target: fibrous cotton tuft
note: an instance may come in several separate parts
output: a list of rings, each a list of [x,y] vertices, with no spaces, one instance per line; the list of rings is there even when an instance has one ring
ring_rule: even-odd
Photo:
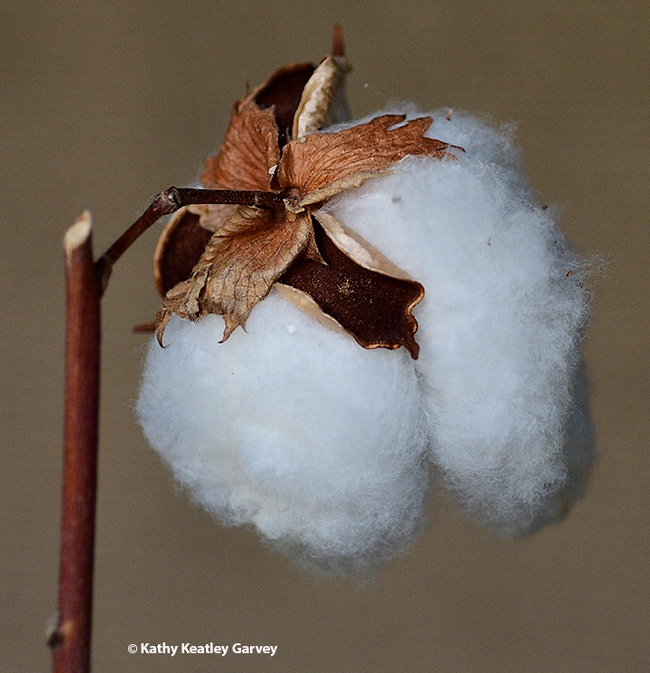
[[[419,325],[420,358],[412,360],[404,350],[364,350],[349,336],[329,330],[288,304],[275,290],[251,312],[246,331],[237,330],[222,344],[223,319],[212,314],[195,323],[174,316],[165,332],[163,349],[154,340],[149,348],[137,410],[147,438],[195,500],[227,524],[253,524],[265,539],[308,565],[338,572],[373,567],[402,552],[421,526],[430,466],[439,481],[453,492],[469,516],[506,536],[521,535],[559,517],[581,492],[593,454],[593,435],[588,410],[580,346],[589,309],[582,262],[569,249],[551,210],[541,207],[526,182],[509,128],[500,130],[466,113],[446,114],[447,110],[431,113],[435,120],[426,135],[464,147],[455,160],[407,158],[389,176],[371,180],[328,201],[325,209],[364,238],[425,287],[425,298],[413,311]]]
[[[428,472],[422,456],[426,448],[426,433],[417,377],[406,353],[361,349],[352,339],[324,328],[273,293],[252,312],[246,331],[238,330],[222,345],[223,319],[211,314],[196,324],[174,316],[165,333],[165,349],[151,342],[138,409],[147,437],[198,502],[227,524],[252,523],[268,541],[298,556],[306,565],[319,565],[326,569],[351,569],[377,563],[401,550],[421,522]]]

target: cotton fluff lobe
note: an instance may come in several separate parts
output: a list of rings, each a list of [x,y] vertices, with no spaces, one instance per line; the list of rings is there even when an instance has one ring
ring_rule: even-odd
[[[226,524],[253,524],[266,539],[309,565],[340,572],[375,566],[401,552],[421,525],[429,459],[441,481],[456,495],[469,516],[508,536],[526,533],[561,515],[580,492],[592,458],[593,437],[588,413],[580,346],[588,311],[583,265],[568,248],[551,211],[541,207],[528,187],[509,136],[470,115],[435,113],[429,135],[465,148],[456,161],[406,158],[393,174],[344,193],[326,205],[328,210],[425,286],[425,299],[413,310],[419,324],[420,358],[413,362],[405,351],[363,350],[348,336],[328,330],[287,304],[275,291],[252,311],[246,333],[239,329],[222,345],[223,320],[211,315],[195,324],[174,316],[165,333],[166,349],[151,341],[137,410],[147,438],[196,500]]]
[[[250,314],[246,333],[239,329],[222,345],[223,319],[211,314],[196,324],[174,316],[165,333],[165,350],[154,343],[150,347],[138,409],[148,439],[170,465],[179,481],[188,487],[196,500],[227,524],[253,523],[266,539],[296,556],[305,564],[346,571],[373,564],[401,550],[421,520],[427,481],[426,469],[421,458],[426,444],[418,383],[406,353],[364,351],[350,338],[328,331],[273,293]]]

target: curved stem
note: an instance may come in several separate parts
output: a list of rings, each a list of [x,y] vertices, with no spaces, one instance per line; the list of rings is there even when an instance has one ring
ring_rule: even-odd
[[[204,204],[223,204],[252,205],[269,208],[276,208],[283,205],[283,197],[280,193],[266,191],[199,189],[170,187],[158,195],[144,212],[110,247],[97,261],[96,266],[100,290],[102,295],[106,287],[114,264],[129,247],[151,226],[162,217],[173,213],[181,208],[189,205]]]

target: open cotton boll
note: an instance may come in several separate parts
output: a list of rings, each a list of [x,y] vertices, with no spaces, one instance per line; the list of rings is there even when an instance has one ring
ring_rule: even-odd
[[[415,371],[406,351],[363,350],[351,338],[327,329],[293,307],[274,292],[254,309],[247,323],[247,331],[236,330],[225,343],[220,343],[224,325],[221,316],[210,315],[195,323],[173,316],[164,334],[165,349],[153,339],[148,352],[137,411],[148,440],[170,466],[177,480],[189,489],[194,499],[226,524],[253,524],[266,539],[306,564],[336,572],[376,565],[401,552],[421,524],[427,487],[426,440],[420,394]]]
[[[459,495],[470,515],[509,536],[527,532],[558,516],[580,491],[580,482],[592,459],[592,429],[579,375],[581,332],[589,312],[580,261],[569,251],[551,212],[535,203],[520,169],[520,160],[508,137],[466,114],[450,118],[434,113],[434,122],[427,134],[465,147],[455,160],[405,159],[389,177],[369,181],[359,189],[342,194],[328,204],[327,210],[370,242],[425,287],[425,299],[413,310],[419,324],[420,359],[414,364],[421,378],[427,412],[432,458],[445,482]]]

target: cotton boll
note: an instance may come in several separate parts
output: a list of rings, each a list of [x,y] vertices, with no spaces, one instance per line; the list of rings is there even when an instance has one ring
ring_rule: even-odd
[[[188,488],[194,499],[226,524],[253,524],[265,538],[308,565],[338,571],[374,566],[402,551],[421,523],[428,471],[422,457],[427,445],[417,376],[406,351],[363,350],[349,337],[326,329],[273,293],[250,314],[246,332],[237,329],[225,343],[220,343],[224,323],[220,316],[210,315],[195,323],[174,316],[164,334],[165,349],[152,340],[147,357],[137,410],[147,438],[172,469],[178,481]]]
[[[362,350],[351,337],[329,331],[288,304],[274,292],[253,309],[245,332],[239,329],[222,345],[223,320],[211,314],[195,324],[174,316],[165,331],[165,350],[152,341],[137,409],[147,437],[195,499],[226,524],[253,524],[267,540],[310,566],[340,572],[374,566],[402,551],[421,523],[428,474],[421,457],[428,454],[444,483],[459,497],[469,515],[508,536],[526,533],[560,516],[581,493],[593,458],[593,432],[588,412],[580,343],[588,311],[583,265],[568,248],[551,212],[540,207],[527,183],[508,129],[498,131],[470,115],[433,113],[436,120],[426,134],[466,148],[454,160],[405,159],[390,176],[372,180],[327,202],[326,209],[426,287],[425,299],[413,311],[419,323],[420,358],[413,362],[405,351]]]
[[[421,378],[428,419],[432,458],[446,484],[460,497],[470,515],[508,536],[527,532],[558,516],[578,493],[580,480],[592,459],[592,435],[579,375],[581,331],[586,320],[588,304],[579,260],[568,250],[551,212],[532,202],[517,156],[508,139],[465,114],[448,121],[438,115],[429,134],[466,147],[458,160],[405,159],[392,176],[367,182],[361,189],[343,194],[327,205],[330,213],[358,232],[425,287],[425,300],[413,311],[419,322],[420,357],[415,366]]]

